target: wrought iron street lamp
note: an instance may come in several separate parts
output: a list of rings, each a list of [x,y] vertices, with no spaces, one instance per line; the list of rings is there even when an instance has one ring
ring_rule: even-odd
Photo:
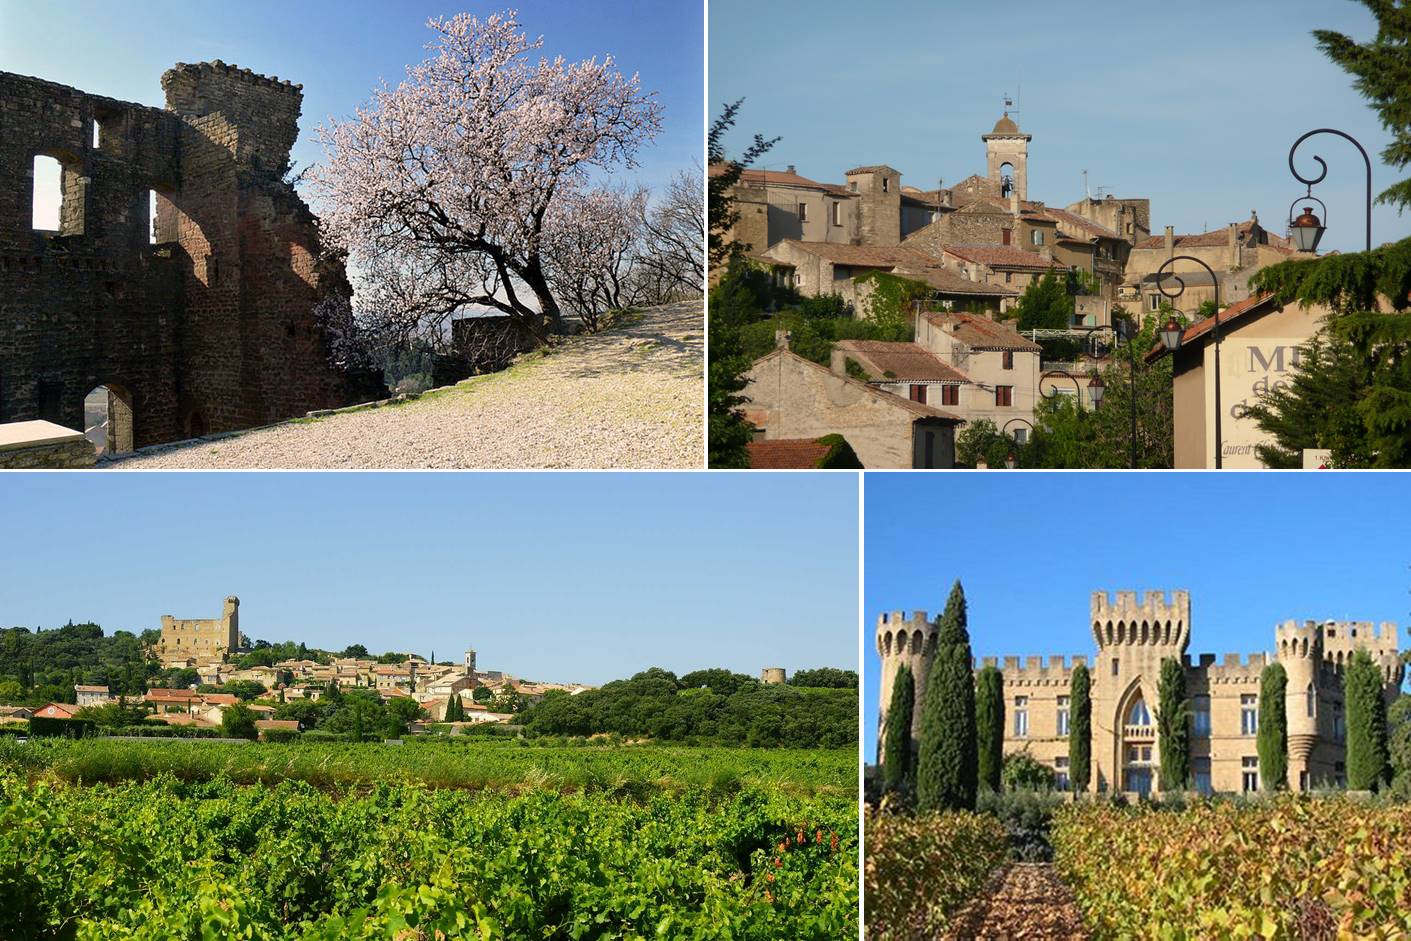
[[[1177,261],[1189,261],[1199,265],[1210,275],[1214,294],[1214,308],[1212,338],[1214,346],[1214,420],[1215,442],[1215,469],[1222,469],[1223,463],[1222,456],[1223,446],[1221,428],[1222,417],[1220,371],[1220,329],[1219,282],[1213,270],[1207,263],[1196,257],[1183,255],[1171,257],[1157,269],[1154,278],[1158,291],[1164,296],[1174,301],[1184,293],[1186,285],[1177,272],[1167,272],[1167,268]],[[1162,330],[1162,339],[1168,350],[1174,350],[1180,343],[1179,331],[1174,339],[1168,342],[1166,332],[1174,322],[1174,316]],[[1161,281],[1169,274],[1178,286],[1175,292],[1168,292]]]
[[[1094,409],[1099,406],[1103,398],[1105,390],[1105,386],[1100,376],[1096,372],[1089,373],[1088,390]]]
[[[1040,391],[1043,398],[1056,399],[1061,393],[1057,386],[1051,384],[1046,390],[1043,386],[1043,380],[1047,378],[1061,378],[1069,380],[1073,383],[1078,402],[1078,408],[1082,410],[1082,387],[1078,377],[1064,370],[1055,369],[1043,372],[1039,377]]]
[[[1008,454],[1005,460],[1005,465],[1007,469],[1014,469],[1016,465],[1016,455],[1011,451]]]
[[[1312,136],[1325,133],[1339,136],[1352,143],[1363,157],[1366,170],[1366,219],[1365,242],[1366,250],[1371,251],[1372,213],[1372,166],[1367,152],[1357,140],[1345,132],[1330,128],[1319,128],[1306,133],[1296,140],[1289,152],[1288,160],[1291,173],[1300,182],[1306,184],[1308,191],[1305,196],[1295,200],[1289,211],[1289,225],[1290,231],[1300,251],[1314,251],[1326,227],[1312,212],[1311,207],[1305,207],[1303,214],[1295,221],[1292,215],[1294,206],[1301,202],[1316,201],[1323,207],[1325,221],[1328,215],[1326,205],[1311,194],[1311,187],[1326,178],[1327,165],[1321,156],[1314,155],[1313,159],[1320,165],[1320,171],[1316,177],[1306,178],[1299,173],[1294,162],[1294,154],[1301,143]]]
[[[1184,330],[1182,326],[1176,319],[1173,314],[1162,327],[1159,332],[1161,341],[1167,352],[1173,353],[1180,348]]]

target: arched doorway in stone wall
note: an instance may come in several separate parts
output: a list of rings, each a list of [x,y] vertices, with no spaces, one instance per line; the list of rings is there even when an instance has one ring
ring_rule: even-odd
[[[1156,788],[1156,727],[1152,711],[1146,702],[1139,681],[1134,682],[1122,699],[1118,715],[1120,778],[1120,790],[1146,797]]]
[[[131,393],[124,387],[113,382],[95,387],[85,396],[83,407],[84,416],[83,429],[85,435],[94,445],[100,455],[130,452],[134,447],[134,416]]]

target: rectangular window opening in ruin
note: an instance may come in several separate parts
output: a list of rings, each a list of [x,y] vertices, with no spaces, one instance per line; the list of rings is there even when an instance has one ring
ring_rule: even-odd
[[[32,229],[47,232],[59,232],[62,206],[62,168],[58,160],[50,156],[36,155],[33,160]]]
[[[148,190],[148,243],[154,245],[158,243],[158,195],[156,190]]]
[[[92,122],[92,140],[91,145],[93,149],[99,149],[101,146],[101,122],[95,117]]]

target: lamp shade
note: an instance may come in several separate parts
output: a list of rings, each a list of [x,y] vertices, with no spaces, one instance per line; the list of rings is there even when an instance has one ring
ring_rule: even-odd
[[[1168,352],[1175,352],[1180,346],[1183,333],[1183,329],[1173,314],[1160,329],[1160,338],[1163,345]]]
[[[1016,465],[1016,458],[1012,451],[1010,452],[1005,459],[1005,465],[1007,469],[1013,469]]]
[[[1290,233],[1299,251],[1306,252],[1315,252],[1326,228],[1310,206],[1305,206],[1302,214],[1290,223]]]
[[[1099,406],[1105,393],[1105,385],[1100,376],[1095,373],[1090,373],[1088,383],[1088,390],[1093,407]]]

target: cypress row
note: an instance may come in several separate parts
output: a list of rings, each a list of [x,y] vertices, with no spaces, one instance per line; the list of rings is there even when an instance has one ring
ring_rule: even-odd
[[[1162,660],[1159,677],[1158,741],[1160,754],[1160,791],[1182,791],[1187,785],[1190,775],[1189,708],[1187,700],[1184,670],[1180,661],[1175,658],[1169,657]]]
[[[1069,758],[1070,766],[1070,787],[1076,794],[1087,791],[1090,780],[1091,720],[1090,679],[1086,665],[1080,664],[1073,669],[1070,692]]]
[[[1003,678],[1001,671],[992,666],[986,666],[980,672],[977,679],[976,718],[978,759],[977,763],[979,785],[997,794],[1001,789],[1001,774],[1003,762],[1004,713]]]
[[[883,773],[884,787],[889,793],[905,790],[911,778],[912,750],[912,724],[914,708],[914,679],[908,665],[904,664],[899,668],[894,681],[884,731]]]
[[[1348,787],[1354,790],[1377,790],[1387,780],[1389,763],[1387,718],[1381,673],[1366,650],[1358,650],[1347,667],[1344,679],[1347,741],[1346,768]]]
[[[917,781],[918,809],[923,812],[960,809],[974,810],[978,779],[975,716],[975,691],[963,588],[957,579],[938,624],[937,648],[932,664],[922,713]]]
[[[1287,675],[1283,665],[1275,663],[1265,667],[1261,674],[1258,710],[1257,744],[1261,789],[1267,792],[1287,790],[1288,750],[1288,737],[1286,705]]]

